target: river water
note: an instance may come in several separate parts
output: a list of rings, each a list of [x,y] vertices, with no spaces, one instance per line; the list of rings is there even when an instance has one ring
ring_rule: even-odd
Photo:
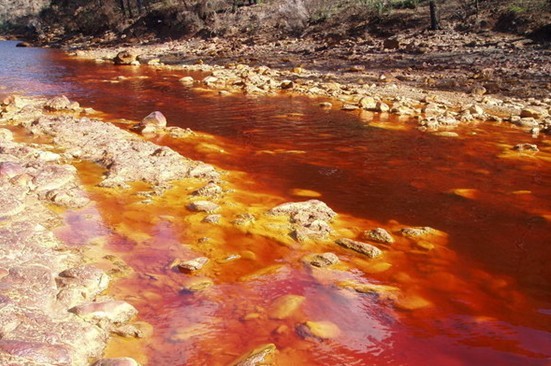
[[[108,247],[134,270],[112,287],[112,293],[138,306],[142,319],[154,325],[154,334],[144,341],[114,340],[107,351],[111,356],[132,356],[151,365],[224,365],[261,344],[275,343],[280,365],[550,365],[551,359],[551,145],[545,137],[534,138],[510,125],[469,126],[458,130],[458,139],[418,132],[405,122],[392,118],[382,120],[369,114],[320,109],[318,99],[285,95],[270,97],[225,96],[187,87],[178,82],[185,72],[144,67],[122,67],[74,60],[55,50],[15,48],[15,42],[0,42],[0,96],[13,93],[46,96],[63,94],[101,112],[107,121],[139,120],[152,111],[161,110],[171,125],[186,127],[211,137],[198,145],[167,138],[156,139],[188,156],[230,171],[228,180],[235,180],[243,203],[264,209],[285,201],[304,200],[311,190],[339,214],[339,224],[354,233],[380,226],[396,232],[408,226],[430,226],[444,233],[434,240],[432,251],[401,238],[387,252],[385,262],[368,263],[336,247],[334,251],[355,269],[344,274],[309,271],[300,262],[300,256],[313,249],[281,245],[275,239],[222,226],[216,230],[194,222],[177,203],[181,192],[169,193],[165,204],[148,209],[136,208],[136,193],[109,195],[94,187],[102,171],[90,164],[82,164],[82,179],[97,202],[93,209],[66,213],[67,225],[58,235],[77,246],[103,234]],[[192,253],[218,257],[233,253],[242,254],[237,265],[216,264],[204,274],[216,284],[203,293],[187,294],[180,291],[184,275],[166,269],[172,258]],[[371,295],[355,293],[335,286],[335,279],[351,279],[399,287],[410,303],[426,305],[413,310]],[[299,312],[283,319],[273,319],[268,310],[279,296],[291,294],[305,296]],[[308,320],[330,322],[340,329],[338,336],[329,339],[304,338],[298,325]],[[538,143],[541,152],[532,156],[510,152],[513,145],[526,142]]]

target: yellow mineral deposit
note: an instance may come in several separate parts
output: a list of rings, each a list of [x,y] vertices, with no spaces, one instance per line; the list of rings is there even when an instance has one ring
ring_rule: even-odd
[[[261,269],[255,272],[239,278],[239,281],[244,282],[252,281],[263,278],[263,277],[268,276],[287,271],[289,271],[288,267],[287,267],[283,265],[275,264],[277,265],[272,265]]]
[[[385,272],[392,268],[392,264],[388,262],[384,261],[369,261],[362,258],[352,258],[352,262],[355,266],[359,268],[364,272],[373,274]]]
[[[425,308],[433,306],[431,302],[419,295],[415,294],[405,294],[404,296],[399,296],[395,303],[395,306],[397,309],[409,311],[419,310]]]
[[[316,191],[305,189],[295,188],[290,190],[290,194],[294,196],[302,197],[311,198],[321,197],[321,193],[320,193]]]
[[[450,193],[457,196],[469,199],[477,199],[480,193],[477,189],[463,188],[458,188],[450,191],[448,192]]]

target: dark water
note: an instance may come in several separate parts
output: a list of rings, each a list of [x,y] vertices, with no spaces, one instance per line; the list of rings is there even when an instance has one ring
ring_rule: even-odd
[[[386,128],[404,124],[394,119],[369,124],[361,114],[319,109],[318,100],[284,95],[273,97],[221,96],[184,87],[177,81],[185,73],[142,67],[123,68],[73,60],[54,50],[16,49],[13,42],[0,42],[0,94],[63,95],[105,113],[106,118],[139,120],[155,109],[163,112],[171,124],[215,135],[214,142],[228,153],[224,155],[165,138],[157,140],[188,155],[228,170],[245,172],[250,179],[241,183],[244,188],[273,195],[285,200],[300,200],[295,189],[314,190],[334,210],[350,218],[350,227],[368,222],[391,228],[407,226],[430,226],[447,233],[445,249],[432,256],[404,250],[392,254],[392,270],[357,276],[408,289],[434,303],[430,309],[395,313],[365,297],[348,298],[332,287],[323,286],[300,267],[295,266],[260,283],[242,285],[238,277],[259,268],[244,263],[238,273],[222,272],[215,290],[208,297],[184,297],[176,291],[171,279],[154,283],[139,276],[118,286],[122,294],[131,289],[164,296],[150,300],[134,296],[143,317],[158,329],[147,349],[150,365],[221,365],[256,345],[273,341],[280,349],[280,364],[337,365],[394,364],[403,365],[545,365],[551,363],[551,158],[551,146],[545,136],[536,141],[542,152],[535,156],[514,157],[509,150],[515,143],[532,142],[531,136],[510,126],[480,126],[458,131],[461,138],[437,137],[414,130]],[[117,217],[117,204],[131,205],[122,198],[117,203],[107,200],[97,206],[107,225],[126,225],[148,231],[154,238],[146,245],[137,247],[124,258],[140,273],[162,272],[160,263],[169,259],[170,241],[185,241],[193,237],[185,225],[149,225],[160,212],[143,212],[143,222]],[[247,322],[240,320],[251,302],[266,307],[275,298],[286,293],[298,293],[306,297],[305,314],[310,318],[331,320],[342,332],[338,338],[318,342],[302,340],[294,331],[296,318],[279,322],[269,319]],[[225,243],[248,240],[267,266],[293,257],[292,251],[260,238],[251,239],[235,233],[224,233]],[[195,336],[178,336],[178,330],[192,326]],[[272,332],[284,324],[290,331]]]

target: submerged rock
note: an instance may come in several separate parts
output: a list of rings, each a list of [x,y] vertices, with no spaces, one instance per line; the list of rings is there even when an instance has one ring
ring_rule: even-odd
[[[198,277],[194,277],[185,281],[184,285],[182,288],[182,293],[190,293],[199,292],[204,290],[214,285],[214,283],[210,278],[202,277],[204,278]]]
[[[337,325],[329,321],[306,321],[305,323],[299,324],[296,328],[297,334],[303,338],[330,339],[338,337],[341,333],[341,331]]]
[[[339,287],[351,289],[355,290],[357,292],[367,294],[374,294],[378,296],[383,299],[390,299],[395,300],[400,293],[400,289],[396,287],[392,286],[384,285],[369,283],[361,283],[354,281],[349,280],[347,281],[342,281],[337,284]]]
[[[245,354],[230,364],[230,366],[263,366],[276,365],[275,360],[275,356],[277,349],[273,343],[268,343],[270,344],[265,344],[258,347]]]
[[[341,246],[355,251],[359,253],[363,254],[370,258],[375,258],[380,256],[384,253],[380,249],[370,244],[366,243],[345,238],[337,239],[336,243]]]
[[[193,195],[198,196],[210,197],[218,195],[222,192],[222,188],[213,182],[209,182],[207,185],[192,192]]]
[[[295,295],[285,295],[276,299],[272,304],[269,310],[269,318],[281,320],[291,317],[294,313],[298,311],[300,307],[305,300],[305,296]]]
[[[315,267],[321,267],[319,268],[330,266],[339,262],[338,256],[331,252],[327,252],[325,253],[318,253],[312,254],[305,256],[302,260],[307,263]]]
[[[219,205],[213,202],[209,201],[195,201],[186,206],[189,210],[197,212],[212,212],[217,211],[220,207]]]
[[[215,224],[219,222],[222,217],[220,214],[213,214],[205,217],[202,221],[204,223],[208,223]]]

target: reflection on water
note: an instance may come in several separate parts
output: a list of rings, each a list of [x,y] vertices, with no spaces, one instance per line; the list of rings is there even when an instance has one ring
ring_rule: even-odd
[[[224,365],[261,344],[275,343],[281,365],[333,365],[398,364],[409,365],[548,364],[551,346],[551,274],[549,245],[551,241],[550,144],[543,136],[537,142],[542,153],[512,157],[507,151],[516,143],[532,141],[528,135],[508,126],[480,126],[458,131],[461,138],[443,138],[408,130],[385,129],[364,123],[355,113],[319,109],[314,99],[284,96],[270,98],[237,96],[224,97],[191,89],[177,82],[183,73],[143,67],[124,68],[70,60],[55,50],[15,49],[12,43],[0,43],[0,83],[6,91],[50,95],[62,93],[104,113],[108,119],[140,119],[155,109],[163,112],[172,124],[211,134],[192,141],[160,137],[155,141],[172,147],[192,158],[207,161],[232,172],[230,176],[235,193],[230,197],[242,205],[222,213],[230,219],[241,210],[257,214],[285,200],[304,200],[303,192],[313,192],[341,215],[337,226],[355,235],[379,225],[396,233],[405,226],[431,226],[447,234],[424,242],[398,237],[381,260],[366,261],[340,248],[325,245],[288,247],[267,236],[223,224],[217,226],[199,223],[201,218],[186,211],[184,198],[192,188],[180,185],[159,201],[144,207],[139,186],[127,192],[107,192],[93,188],[102,171],[84,163],[81,177],[98,203],[92,208],[67,214],[68,225],[59,235],[76,245],[100,241],[122,258],[131,268],[104,263],[106,269],[129,276],[113,285],[113,291],[138,306],[142,319],[155,325],[154,337],[136,345],[118,339],[108,350],[113,356],[145,351],[150,365]],[[299,258],[313,251],[334,251],[351,270],[322,270],[305,267]],[[370,282],[398,287],[401,292],[399,300],[351,290],[335,285],[343,281]],[[300,309],[286,319],[273,319],[269,309],[279,297],[290,294],[305,297]],[[322,340],[305,336],[296,328],[307,321],[328,322],[339,327],[340,335]],[[176,258],[191,258],[203,255],[211,260],[198,277],[171,270],[170,263]],[[180,291],[188,282],[198,278],[214,284],[203,291],[194,293]]]

